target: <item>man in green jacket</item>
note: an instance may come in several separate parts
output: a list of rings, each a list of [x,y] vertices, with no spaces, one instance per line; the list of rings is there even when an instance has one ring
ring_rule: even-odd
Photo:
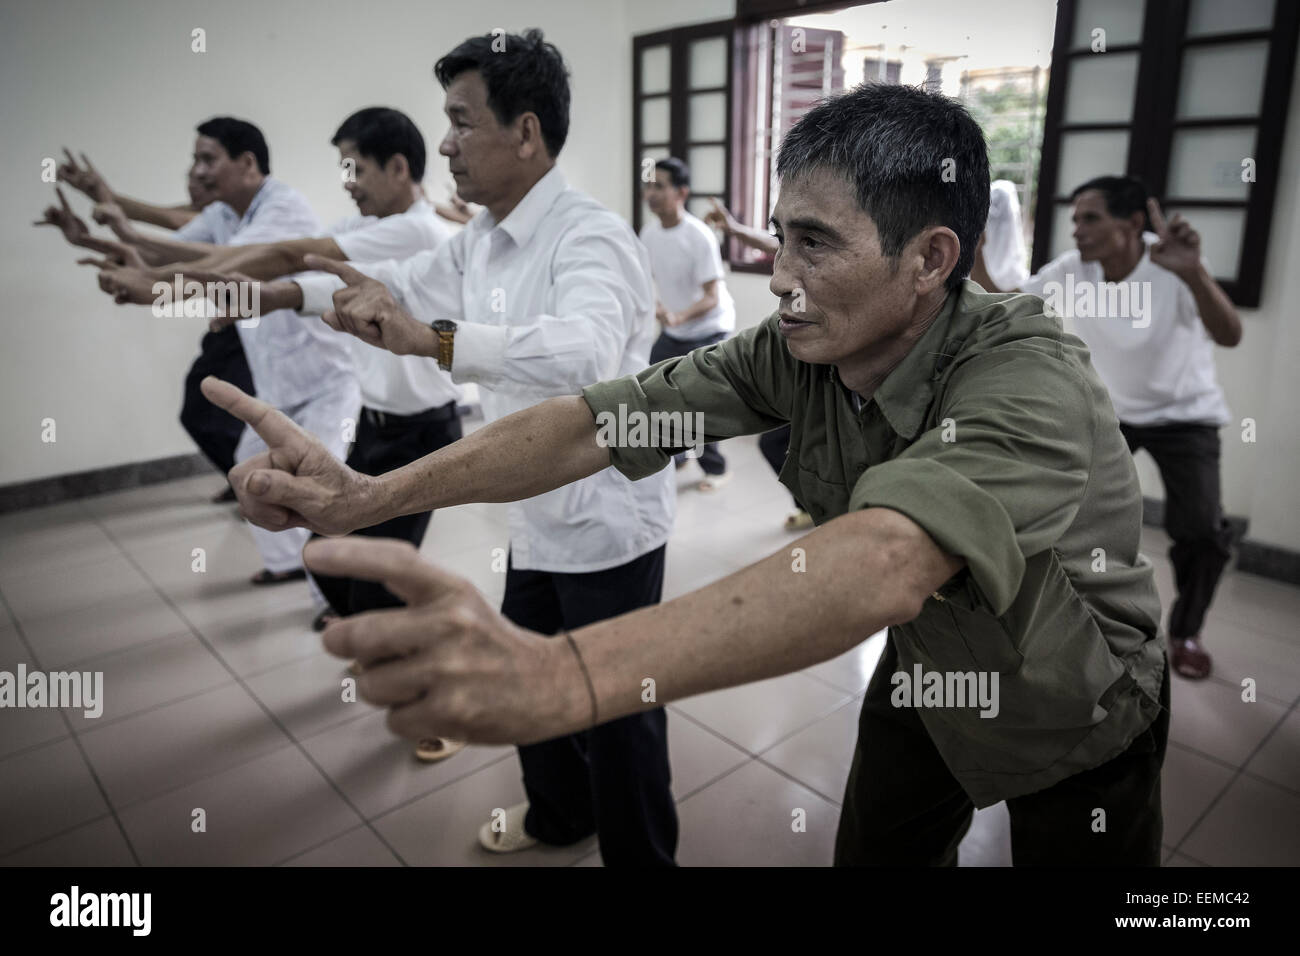
[[[1007,800],[1015,863],[1158,865],[1161,843],[1160,771],[1168,732],[1168,677],[1151,564],[1138,552],[1141,502],[1136,473],[1107,394],[1089,364],[1086,350],[1033,295],[989,295],[965,280],[988,210],[988,163],[981,131],[961,106],[908,86],[857,87],[816,107],[785,137],[779,157],[780,195],[772,220],[781,243],[771,285],[780,311],[738,337],[509,416],[408,467],[374,478],[350,472],[283,416],[225,383],[208,380],[205,393],[261,432],[271,451],[230,473],[246,516],[273,529],[296,524],[337,535],[396,514],[477,501],[507,501],[537,495],[611,466],[636,479],[665,467],[697,421],[707,442],[791,424],[790,449],[780,478],[819,526],[784,551],[686,596],[548,639],[507,623],[467,582],[422,562],[409,544],[348,540],[313,543],[305,556],[312,570],[381,579],[408,607],[340,621],[324,633],[327,650],[368,663],[358,689],[369,701],[389,708],[393,732],[415,739],[437,735],[499,743],[543,740],[683,697],[791,672],[834,657],[888,626],[887,645],[866,694],[836,844],[838,864],[952,864],[974,809]],[[381,283],[347,271],[329,323],[394,351],[439,354],[432,314],[411,316]]]

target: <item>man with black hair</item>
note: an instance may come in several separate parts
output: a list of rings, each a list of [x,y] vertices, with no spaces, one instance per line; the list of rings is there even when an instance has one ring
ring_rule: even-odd
[[[101,217],[151,265],[195,261],[217,252],[222,245],[242,245],[313,235],[320,230],[319,222],[303,195],[270,175],[269,150],[260,130],[252,123],[229,117],[216,117],[197,126],[193,172],[200,186],[215,193],[220,202],[211,203],[171,238],[135,231],[120,210],[100,206]],[[320,439],[341,460],[361,401],[348,344],[322,325],[268,314],[236,325],[258,395]],[[306,578],[300,555],[310,533],[302,528],[271,531],[253,525],[252,529],[264,566],[251,580],[259,586]],[[154,303],[153,277],[138,270],[106,268],[100,272],[100,285],[120,302]],[[266,448],[255,431],[244,429],[234,457],[240,462]],[[322,609],[326,601],[309,581],[315,603]],[[168,266],[179,273],[183,266]]]
[[[724,340],[735,328],[735,308],[727,287],[718,243],[709,227],[685,208],[690,190],[690,168],[680,159],[670,158],[656,161],[654,178],[643,185],[643,198],[654,217],[644,224],[639,235],[649,254],[658,294],[655,314],[663,329],[651,350],[651,364]],[[715,491],[732,477],[716,443],[706,443],[700,451],[698,461],[706,476],[697,486],[704,491]],[[677,456],[678,468],[686,464],[687,455]]]
[[[253,391],[252,378],[239,336],[234,328],[205,332],[200,342],[200,353],[186,374],[179,422],[202,452],[220,472],[227,473],[234,465],[234,455],[245,424],[205,401],[199,389],[199,382],[208,375],[215,375]],[[239,221],[236,213],[218,200],[215,192],[199,182],[193,164],[187,174],[188,204],[169,206],[155,205],[114,192],[83,152],[79,163],[65,147],[65,160],[57,169],[58,178],[79,190],[98,205],[116,205],[127,218],[174,230],[182,230],[209,205],[217,204],[221,215],[233,224]],[[65,229],[69,241],[106,254],[115,261],[123,259],[114,248],[100,241],[79,241]],[[228,486],[214,497],[213,502],[234,501],[234,492]],[[131,250],[133,263],[140,258],[132,246],[115,242],[114,247]],[[53,222],[50,216],[58,210],[46,210],[47,221]],[[63,212],[72,215],[65,202]],[[79,232],[87,234],[82,223]]]
[[[1208,678],[1213,663],[1202,645],[1202,629],[1217,583],[1230,557],[1231,531],[1221,504],[1219,429],[1232,419],[1215,375],[1214,346],[1235,347],[1243,334],[1239,316],[1200,251],[1200,235],[1177,213],[1167,224],[1158,204],[1139,179],[1129,176],[1101,176],[1077,186],[1072,193],[1075,249],[1062,254],[1023,283],[1022,290],[1045,297],[1089,346],[1092,361],[1108,390],[1130,451],[1146,448],[1156,463],[1166,491],[1165,526],[1173,542],[1169,551],[1177,590],[1168,625],[1173,670],[1190,680]],[[980,260],[973,277],[996,292]]]
[[[389,726],[404,737],[443,733],[483,742],[532,742],[659,706],[666,701],[792,672],[841,654],[886,626],[890,636],[865,696],[835,851],[841,864],[952,864],[975,809],[1007,800],[1016,863],[1159,865],[1161,848],[1160,773],[1168,730],[1169,684],[1151,564],[1139,552],[1141,500],[1133,461],[1086,351],[1033,296],[990,295],[964,279],[989,208],[989,168],[982,132],[963,107],[943,96],[897,85],[865,85],[820,103],[785,136],[777,164],[782,189],[772,217],[781,243],[771,284],[780,310],[759,325],[714,346],[524,409],[407,468],[377,478],[351,473],[280,416],[222,382],[204,382],[205,395],[261,429],[274,453],[237,466],[231,477],[246,514],[273,527],[298,521],[333,535],[412,508],[529,498],[614,469],[638,481],[663,472],[675,449],[601,441],[609,415],[704,414],[706,440],[793,426],[782,482],[797,492],[819,526],[797,545],[679,599],[584,626],[556,642],[493,612],[471,585],[392,542],[314,541],[304,557],[313,569],[372,576],[407,595],[408,608],[339,622],[323,638],[333,654],[378,662],[358,684],[363,698],[390,708]],[[437,348],[421,324],[393,306],[364,308],[362,282],[344,320],[380,340],[427,352]]]
[[[537,30],[519,36],[498,34],[468,39],[435,64],[451,126],[442,143],[460,198],[485,208],[447,243],[409,259],[355,265],[308,257],[305,264],[337,275],[298,277],[305,312],[322,311],[330,324],[397,353],[435,357],[457,383],[476,382],[488,423],[557,395],[575,396],[589,382],[646,368],[652,337],[654,295],[646,252],[624,220],[567,184],[555,162],[568,133],[569,85],[564,60]],[[669,475],[635,483],[615,471],[510,506],[504,615],[520,624],[550,634],[658,602],[661,595],[666,541],[671,531],[676,495]],[[563,735],[519,749],[528,802],[508,808],[503,821],[490,820],[479,830],[480,843],[494,852],[513,852],[538,843],[567,845],[597,833],[606,864],[672,864],[677,833],[663,708],[651,708],[578,735]],[[417,341],[387,336],[412,332],[412,325],[386,324],[388,318],[411,321]]]

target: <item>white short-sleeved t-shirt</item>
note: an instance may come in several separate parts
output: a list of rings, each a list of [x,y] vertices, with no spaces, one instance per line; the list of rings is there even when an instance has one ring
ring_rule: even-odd
[[[1022,290],[1040,296],[1088,346],[1094,367],[1107,387],[1119,421],[1131,425],[1190,423],[1224,425],[1230,421],[1230,412],[1216,378],[1212,340],[1202,322],[1191,290],[1174,272],[1150,262],[1149,249],[1159,238],[1146,232],[1144,254],[1130,275],[1116,283],[1106,283],[1100,262],[1083,262],[1077,249],[1062,254],[1022,284]]]
[[[703,297],[705,283],[718,279],[718,304],[706,314],[679,326],[664,329],[664,335],[683,341],[693,341],[720,333],[729,333],[735,329],[735,306],[725,283],[725,274],[717,241],[711,229],[697,217],[683,211],[681,221],[675,226],[665,229],[657,218],[651,217],[642,228],[640,238],[650,255],[654,279],[663,305],[671,312],[681,312]]]
[[[435,359],[416,355],[400,356],[346,335],[352,350],[364,405],[377,411],[400,415],[412,415],[461,399],[461,391],[438,366]],[[436,249],[450,237],[450,232],[439,220],[431,204],[420,198],[402,213],[381,218],[356,215],[337,222],[326,232],[350,261],[357,263],[409,258],[423,251]]]

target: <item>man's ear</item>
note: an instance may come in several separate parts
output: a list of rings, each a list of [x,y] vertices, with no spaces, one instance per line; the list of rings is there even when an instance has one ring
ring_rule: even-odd
[[[1149,221],[1145,211],[1135,211],[1128,216],[1128,220],[1131,225],[1139,236],[1146,231],[1154,231]]]
[[[546,147],[540,126],[540,121],[536,114],[530,111],[526,111],[517,118],[515,123],[519,139],[518,156],[522,159],[528,159],[539,153],[546,156]]]
[[[410,168],[406,157],[400,153],[394,153],[385,165],[384,171],[389,177],[398,179],[405,178],[410,178]]]
[[[944,285],[960,257],[961,247],[960,241],[951,228],[941,226],[933,226],[922,231],[914,240],[918,244],[914,253],[920,259],[920,268],[915,278],[917,294],[924,295]]]

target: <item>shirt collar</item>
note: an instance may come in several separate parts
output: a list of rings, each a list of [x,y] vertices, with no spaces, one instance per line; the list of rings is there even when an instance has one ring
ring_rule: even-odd
[[[250,222],[261,204],[278,188],[278,181],[268,175],[264,177],[263,182],[254,196],[241,220],[241,224],[246,224]]]
[[[872,398],[896,434],[910,441],[918,435],[934,397],[936,384],[979,321],[964,298],[974,290],[967,281],[960,289],[949,294],[936,319],[898,365],[877,389]]]
[[[490,229],[498,228],[512,238],[517,247],[524,247],[535,233],[556,201],[567,187],[567,182],[557,166],[553,166],[545,175],[541,177],[504,219],[493,225],[490,214],[486,217],[485,226]]]

